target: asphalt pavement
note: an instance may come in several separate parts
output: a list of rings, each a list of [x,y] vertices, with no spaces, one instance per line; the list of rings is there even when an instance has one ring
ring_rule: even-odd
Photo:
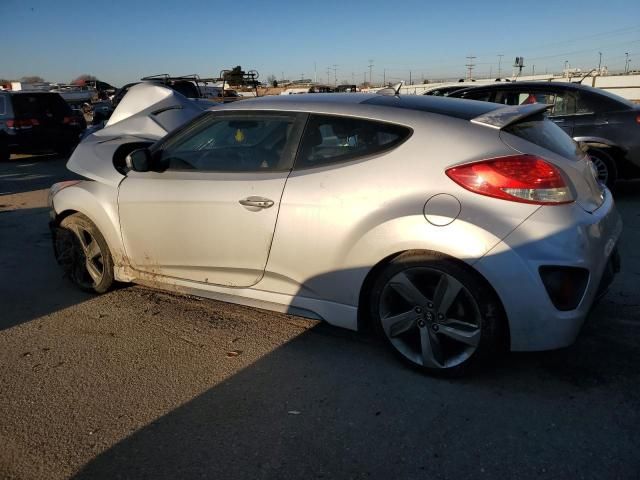
[[[470,479],[519,478],[564,479],[640,478],[640,252],[640,181],[621,184],[616,197],[625,225],[620,247],[624,268],[601,303],[595,308],[575,345],[561,351],[507,355],[471,378],[444,380],[427,377],[401,365],[379,340],[302,318],[126,285],[100,297],[81,293],[64,278],[54,260],[47,226],[46,187],[57,181],[75,177],[64,168],[64,160],[46,156],[19,159],[0,165],[0,479],[222,478],[327,479]]]

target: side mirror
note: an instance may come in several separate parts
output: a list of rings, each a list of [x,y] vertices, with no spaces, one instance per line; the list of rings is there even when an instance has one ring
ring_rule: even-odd
[[[126,166],[128,170],[132,170],[138,172],[147,172],[151,170],[152,164],[152,159],[151,152],[146,148],[141,148],[133,151],[126,156],[125,160]]]

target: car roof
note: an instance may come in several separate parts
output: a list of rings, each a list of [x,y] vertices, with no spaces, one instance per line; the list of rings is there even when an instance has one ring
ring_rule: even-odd
[[[418,95],[384,95],[372,93],[325,93],[323,94],[276,95],[248,99],[228,105],[222,108],[237,110],[245,109],[258,110],[264,109],[275,110],[284,110],[304,112],[317,112],[341,114],[359,114],[371,109],[403,109],[443,115],[469,120],[501,107],[501,105],[477,101]]]

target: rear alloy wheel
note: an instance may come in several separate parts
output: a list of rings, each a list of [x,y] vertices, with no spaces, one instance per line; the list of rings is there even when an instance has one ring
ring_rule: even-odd
[[[99,230],[87,217],[78,213],[69,216],[62,220],[56,232],[55,245],[56,258],[58,262],[72,281],[83,290],[98,293],[105,293],[114,282],[113,263],[107,244]]]
[[[617,168],[613,159],[610,154],[603,150],[596,148],[589,148],[588,153],[595,167],[597,173],[597,177],[600,182],[606,185],[609,189],[613,189],[617,179]]]
[[[406,253],[397,257],[387,266],[373,286],[371,302],[372,314],[382,335],[401,358],[412,365],[430,373],[446,375],[459,375],[483,358],[499,349],[503,322],[500,314],[502,310],[494,299],[495,295],[486,288],[474,275],[452,260],[436,254]]]

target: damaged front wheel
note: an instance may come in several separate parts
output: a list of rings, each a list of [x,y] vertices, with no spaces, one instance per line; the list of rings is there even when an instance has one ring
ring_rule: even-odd
[[[84,215],[77,213],[63,219],[56,231],[54,244],[56,258],[68,277],[79,287],[84,290],[97,293],[104,293],[110,288],[114,281],[113,264],[112,258],[105,240],[96,226]]]

